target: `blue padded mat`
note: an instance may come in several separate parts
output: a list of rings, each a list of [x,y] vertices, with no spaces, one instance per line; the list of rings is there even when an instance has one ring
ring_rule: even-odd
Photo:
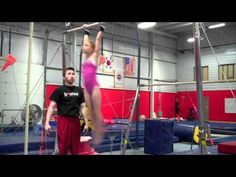
[[[0,154],[15,153],[20,152],[24,152],[24,132],[18,132],[18,133],[11,134],[13,133],[2,133],[0,137]],[[33,132],[29,132],[28,145],[28,150],[31,151],[35,150],[39,150],[40,146],[40,144],[41,136]],[[53,148],[54,148],[55,140],[55,138],[47,137],[46,141],[48,149]]]
[[[221,122],[223,123],[219,122],[207,122],[207,124],[209,124],[212,130],[213,129],[218,129],[223,130],[236,131],[236,123],[229,123]],[[192,125],[199,124],[199,123],[197,120],[196,122],[192,121],[181,121],[179,122],[175,121],[175,124],[179,124]]]
[[[230,137],[218,138],[214,138],[214,143],[217,144],[230,141],[236,141],[236,136],[234,136]]]

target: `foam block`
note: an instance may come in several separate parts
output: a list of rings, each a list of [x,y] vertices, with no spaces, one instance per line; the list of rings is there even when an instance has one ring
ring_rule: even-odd
[[[145,131],[144,148],[144,152],[148,154],[158,155],[167,154],[173,152],[173,128],[174,126],[173,121],[165,120],[145,120]]]

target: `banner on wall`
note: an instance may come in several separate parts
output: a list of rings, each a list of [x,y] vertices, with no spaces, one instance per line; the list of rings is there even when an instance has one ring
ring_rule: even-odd
[[[114,87],[119,88],[123,88],[124,86],[124,72],[120,70],[115,70],[115,77],[114,81],[115,81]]]
[[[109,57],[111,58],[104,56],[106,55],[102,55],[99,59],[99,63],[98,72],[105,73],[114,74],[113,65],[112,57]]]
[[[133,57],[125,57],[124,60],[124,72],[125,70],[124,74],[129,76],[133,76],[135,73],[136,59]]]
[[[236,113],[236,99],[232,98],[225,98],[225,113]]]
[[[2,71],[6,70],[9,66],[13,65],[16,61],[16,59],[12,54],[8,54],[6,57],[5,63],[0,67],[1,72]]]

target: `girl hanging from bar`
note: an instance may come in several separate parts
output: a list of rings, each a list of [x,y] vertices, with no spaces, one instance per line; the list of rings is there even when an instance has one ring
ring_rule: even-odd
[[[85,34],[84,34],[82,50],[84,55],[85,60],[84,61],[82,65],[82,77],[84,88],[84,94],[86,103],[91,114],[93,126],[94,128],[94,132],[93,136],[94,144],[100,144],[103,138],[102,122],[101,105],[101,95],[98,80],[97,82],[96,74],[98,63],[100,47],[101,47],[101,42],[103,34],[105,28],[102,24],[94,42],[89,39],[89,32],[86,28],[88,28],[86,24],[82,26],[85,28]]]

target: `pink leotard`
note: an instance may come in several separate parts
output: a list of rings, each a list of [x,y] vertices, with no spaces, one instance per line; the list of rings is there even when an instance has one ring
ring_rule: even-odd
[[[98,86],[99,85],[97,81],[96,75],[97,67],[93,62],[91,59],[87,59],[82,65],[82,70],[83,84],[85,88],[91,96],[94,86]]]

